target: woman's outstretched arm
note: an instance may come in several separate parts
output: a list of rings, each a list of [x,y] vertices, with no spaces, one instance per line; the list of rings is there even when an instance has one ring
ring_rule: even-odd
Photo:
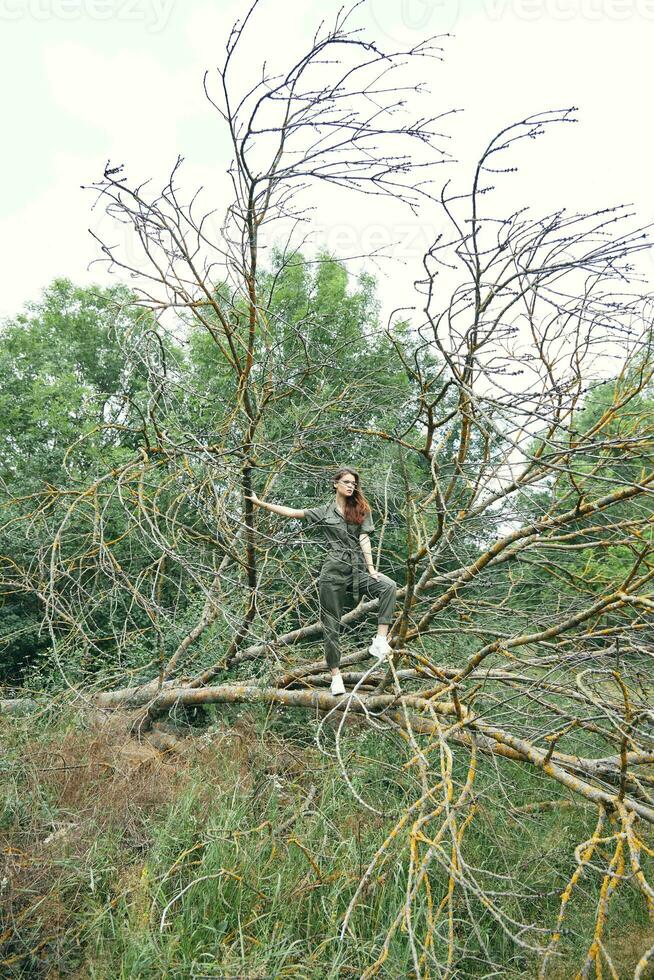
[[[258,506],[275,513],[288,518],[304,518],[305,514],[304,510],[292,508],[259,500],[254,492],[250,495],[245,495],[245,499],[249,499]]]

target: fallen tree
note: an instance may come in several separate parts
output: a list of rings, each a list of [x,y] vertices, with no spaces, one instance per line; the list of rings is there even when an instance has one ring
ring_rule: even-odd
[[[527,208],[493,211],[489,174],[504,174],[513,147],[574,118],[572,109],[539,113],[506,127],[481,152],[469,188],[432,188],[434,168],[443,160],[435,118],[408,116],[406,102],[423,96],[421,83],[395,81],[408,64],[428,64],[439,53],[432,40],[409,51],[384,51],[352,29],[342,12],[289,70],[244,81],[234,69],[256,4],[229,37],[225,62],[205,88],[232,142],[234,198],[216,238],[206,216],[179,200],[180,160],[159,197],[108,166],[95,188],[111,216],[132,230],[142,250],[138,264],[100,242],[111,267],[137,277],[137,303],[158,323],[129,348],[150,380],[135,451],[96,478],[37,495],[30,517],[51,527],[51,543],[38,568],[21,571],[21,583],[41,598],[55,658],[74,695],[103,710],[142,708],[134,732],[175,708],[235,703],[279,705],[333,719],[344,781],[362,806],[370,806],[349,777],[341,746],[344,721],[352,713],[393,740],[415,780],[415,803],[401,814],[362,879],[340,928],[345,936],[366,883],[401,835],[409,880],[406,898],[366,976],[377,974],[400,927],[411,947],[415,976],[451,976],[470,931],[491,964],[494,956],[476,921],[487,914],[516,946],[539,958],[544,977],[561,942],[562,924],[582,877],[598,905],[581,976],[612,966],[604,939],[610,899],[619,888],[636,887],[652,912],[650,825],[654,823],[654,717],[651,712],[654,446],[651,308],[638,283],[635,264],[649,242],[626,208],[533,216]],[[364,471],[387,564],[400,584],[398,616],[389,635],[394,652],[387,668],[369,667],[361,632],[376,603],[365,600],[343,617],[345,699],[327,694],[312,554],[295,526],[254,514],[248,494],[306,507],[328,487],[329,469],[345,455]],[[294,235],[306,219],[307,190],[325,184],[402,203],[420,216],[436,213],[440,233],[424,256],[418,315],[398,314],[366,334],[344,326],[345,286],[333,324],[316,298],[343,270],[327,255],[306,260]],[[537,769],[557,798],[542,803],[597,808],[596,827],[571,855],[558,920],[545,926],[508,911],[516,883],[499,881],[466,857],[466,833],[478,810],[476,782],[501,762]],[[113,677],[74,674],[71,651],[104,657],[107,641],[97,630],[98,609],[111,609]],[[190,374],[166,337],[173,316],[182,339],[210,351],[204,373]],[[277,225],[291,230],[285,246],[264,269],[259,256]],[[134,667],[128,662],[135,636],[148,652]],[[445,889],[438,905],[433,900],[435,866]],[[654,955],[654,946],[643,952],[638,977]],[[306,288],[309,265],[320,270]]]

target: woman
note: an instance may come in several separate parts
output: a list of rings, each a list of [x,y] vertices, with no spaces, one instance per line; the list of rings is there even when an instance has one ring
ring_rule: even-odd
[[[369,505],[360,487],[358,472],[350,467],[339,468],[332,478],[335,495],[333,501],[322,506],[302,510],[260,501],[254,493],[247,498],[260,507],[289,518],[309,519],[311,527],[322,533],[326,547],[326,557],[319,574],[319,587],[321,618],[324,633],[325,657],[332,676],[331,691],[332,695],[345,694],[345,689],[340,670],[339,630],[346,592],[352,591],[355,606],[361,594],[379,599],[377,634],[369,647],[369,652],[382,661],[391,650],[387,640],[388,628],[393,619],[397,587],[395,581],[374,569],[369,534],[375,530]]]

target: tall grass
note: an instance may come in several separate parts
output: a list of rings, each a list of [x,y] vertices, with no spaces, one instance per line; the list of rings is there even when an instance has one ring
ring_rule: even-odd
[[[126,737],[124,728],[90,730],[86,719],[66,711],[38,722],[3,719],[3,798],[0,827],[3,860],[0,974],[9,977],[169,978],[203,977],[357,977],[376,959],[388,928],[405,898],[406,868],[401,839],[374,874],[342,942],[338,939],[342,918],[365,867],[394,822],[358,805],[349,792],[328,744],[324,754],[313,743],[316,721],[274,709],[270,711],[217,711],[206,735],[195,735],[181,754],[167,757]],[[507,762],[482,767],[477,788],[478,816],[467,837],[467,861],[485,870],[488,880],[516,894],[505,906],[532,923],[552,924],[577,842],[593,828],[595,812],[579,806],[524,816],[514,808],[552,795],[540,774]],[[355,788],[375,809],[398,812],[414,798],[415,785],[401,766],[403,744],[357,724],[346,735],[344,745]],[[638,956],[623,932],[648,934],[647,918],[634,890],[619,890],[612,915],[623,927],[609,936],[614,954],[626,972]],[[534,975],[535,964],[509,941],[482,905],[476,911],[478,932],[507,977]],[[589,938],[598,882],[589,879],[579,894],[569,932],[564,936],[558,976],[575,975],[571,964]],[[409,977],[413,973],[406,934],[399,930],[380,973],[382,977]],[[473,934],[455,971],[458,977],[489,976],[487,954]],[[435,903],[444,893],[446,880],[435,864],[429,876]]]

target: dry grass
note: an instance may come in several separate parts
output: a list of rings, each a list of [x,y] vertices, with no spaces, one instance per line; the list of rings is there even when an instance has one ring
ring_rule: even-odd
[[[87,730],[55,730],[35,738],[24,737],[18,753],[4,771],[5,812],[0,828],[0,975],[58,977],[57,963],[66,964],[69,977],[71,952],[82,940],[80,921],[85,906],[99,898],[109,906],[129,891],[137,896],[144,858],[153,843],[153,835],[187,793],[191,793],[197,814],[209,814],[218,795],[234,791],[252,798],[254,809],[261,784],[273,776],[296,782],[318,765],[314,750],[290,748],[269,733],[264,747],[245,718],[209,739],[202,737],[181,740],[175,753],[161,751],[148,741],[139,741],[128,734],[130,717],[115,715],[103,723],[94,722]],[[49,962],[43,973],[36,963]]]

